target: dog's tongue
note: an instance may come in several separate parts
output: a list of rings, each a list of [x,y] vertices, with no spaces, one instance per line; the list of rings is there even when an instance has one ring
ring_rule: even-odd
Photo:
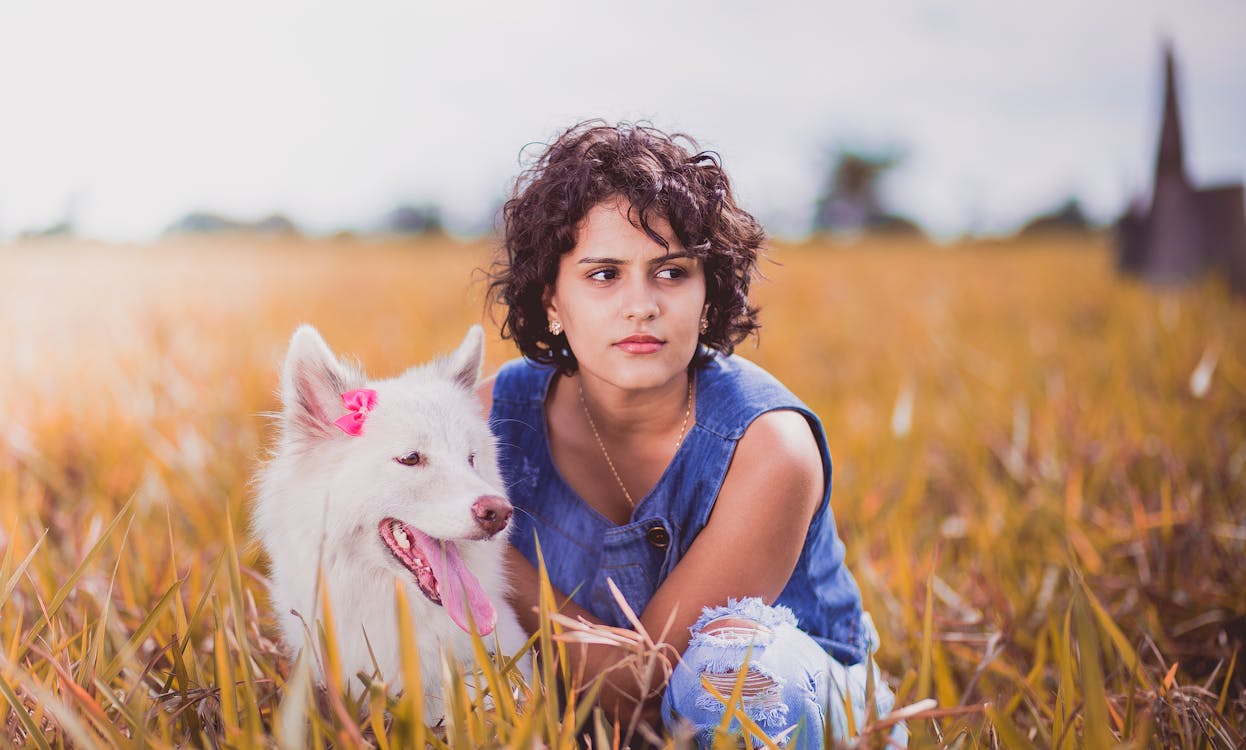
[[[470,632],[468,611],[480,635],[485,636],[492,632],[496,623],[496,612],[479,581],[467,568],[455,543],[447,541],[438,541],[439,554],[432,554],[429,562],[437,579],[442,603],[455,623],[465,631]]]

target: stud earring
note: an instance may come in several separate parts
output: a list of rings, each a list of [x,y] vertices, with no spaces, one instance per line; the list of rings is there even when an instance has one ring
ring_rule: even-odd
[[[559,320],[555,319],[555,320],[550,321],[548,328],[550,333],[555,336],[561,335],[562,329],[562,325]]]
[[[704,334],[707,332],[709,325],[708,316],[703,316],[700,321],[700,333]]]

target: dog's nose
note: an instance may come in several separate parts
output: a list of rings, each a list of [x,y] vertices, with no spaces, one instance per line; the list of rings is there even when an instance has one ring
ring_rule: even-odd
[[[492,536],[504,529],[512,516],[513,506],[504,498],[496,496],[480,496],[472,506],[472,513],[477,522],[488,535]]]

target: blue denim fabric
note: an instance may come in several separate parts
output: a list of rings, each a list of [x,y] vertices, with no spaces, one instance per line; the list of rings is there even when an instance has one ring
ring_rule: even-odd
[[[807,634],[842,664],[856,664],[868,654],[858,587],[844,563],[845,548],[837,535],[830,505],[831,461],[821,422],[802,402],[765,370],[738,356],[717,355],[696,371],[695,421],[658,483],[636,506],[630,522],[619,527],[583,502],[563,479],[551,458],[543,404],[556,369],[519,358],[504,364],[496,377],[490,423],[498,442],[499,462],[510,500],[517,508],[509,541],[535,565],[538,539],[552,584],[590,612],[615,627],[629,626],[605,584],[611,578],[635,612],[642,613],[655,591],[683,557],[709,517],[740,437],[756,417],[775,409],[792,409],[804,415],[811,425],[822,456],[825,482],[824,499],[813,519],[792,577],[774,603],[791,609]]]
[[[602,621],[618,627],[630,627],[605,583],[611,578],[635,613],[642,613],[656,590],[683,557],[709,517],[738,442],[752,421],[765,412],[789,408],[807,417],[822,455],[825,487],[823,500],[811,523],[794,572],[772,608],[753,600],[760,622],[775,618],[774,641],[753,651],[750,665],[773,672],[784,687],[764,726],[781,730],[795,726],[804,718],[811,728],[802,735],[801,748],[821,745],[823,716],[830,715],[836,737],[847,733],[842,700],[826,702],[836,685],[849,692],[862,711],[857,727],[864,719],[864,675],[878,637],[861,609],[859,590],[843,562],[845,550],[837,535],[830,505],[832,466],[821,421],[783,385],[758,366],[738,356],[717,355],[696,371],[695,421],[658,483],[636,506],[629,522],[619,527],[583,502],[564,480],[551,459],[544,406],[555,369],[518,358],[502,366],[495,381],[490,425],[497,439],[500,466],[510,500],[517,508],[509,541],[536,566],[538,542],[552,584]],[[699,676],[705,664],[738,668],[744,659],[741,649],[718,651],[723,641],[699,633],[699,628],[666,694],[664,706],[673,721],[676,713],[703,728],[714,726],[723,709],[700,687]],[[880,704],[891,696],[878,678]]]
[[[796,617],[785,607],[767,606],[759,599],[730,600],[726,606],[706,609],[691,629],[692,638],[667,687],[662,704],[663,721],[674,734],[681,723],[690,724],[699,747],[710,747],[724,713],[724,702],[703,687],[702,678],[710,680],[723,698],[730,700],[740,670],[747,666],[747,678],[739,704],[744,714],[771,739],[793,750],[822,749],[825,736],[839,742],[850,739],[844,696],[852,707],[853,725],[858,730],[868,722],[867,699],[868,682],[867,669],[873,669],[875,713],[883,717],[894,707],[894,696],[870,658],[853,665],[843,665],[798,627]],[[727,617],[756,624],[756,630],[736,628],[706,632],[707,625]],[[888,735],[893,746],[905,747],[909,736],[904,723],[897,724]],[[876,647],[877,638],[866,614],[865,624],[872,652]],[[733,720],[727,731],[735,735],[743,731],[739,720]],[[753,738],[752,747],[762,747],[759,738]]]

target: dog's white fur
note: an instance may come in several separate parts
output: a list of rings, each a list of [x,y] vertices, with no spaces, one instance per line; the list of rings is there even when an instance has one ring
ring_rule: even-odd
[[[316,622],[322,618],[316,586],[322,578],[330,600],[344,679],[358,687],[356,673],[374,674],[374,659],[388,687],[402,688],[394,580],[405,586],[418,641],[426,708],[439,712],[444,658],[459,663],[472,662],[471,637],[419,589],[412,573],[396,560],[379,536],[377,527],[385,518],[394,517],[434,538],[455,542],[468,568],[475,573],[497,612],[496,630],[484,640],[513,655],[526,639],[506,601],[507,581],[503,565],[505,531],[487,539],[471,512],[474,501],[485,495],[503,496],[493,439],[474,393],[483,365],[483,335],[479,326],[473,326],[455,353],[387,380],[368,381],[362,371],[337,359],[314,327],[303,325],[292,336],[281,379],[280,436],[274,456],[260,471],[253,529],[271,560],[270,592],[286,650],[293,655],[310,643],[317,645]],[[377,391],[377,402],[358,437],[346,434],[332,423],[346,412],[340,394],[363,386]],[[426,458],[421,466],[406,466],[394,460],[416,450]],[[316,654],[316,674],[323,680],[323,660]]]

